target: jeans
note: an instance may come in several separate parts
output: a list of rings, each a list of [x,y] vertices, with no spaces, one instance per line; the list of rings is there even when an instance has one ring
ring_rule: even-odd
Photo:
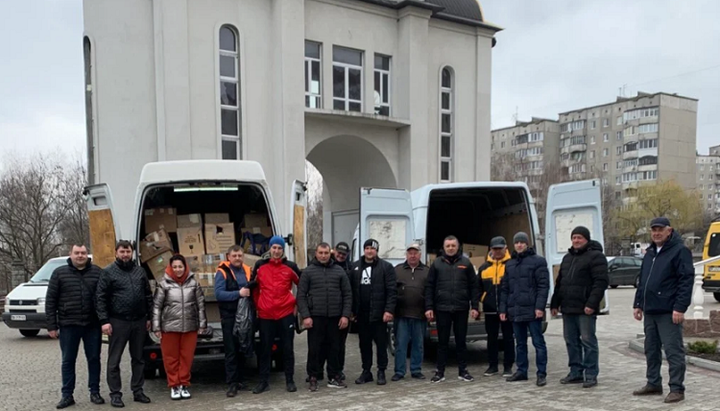
[[[513,328],[516,340],[516,350],[517,372],[523,375],[527,376],[529,363],[528,358],[528,349],[527,340],[528,328],[530,333],[533,345],[536,351],[536,355],[537,377],[546,377],[547,373],[547,349],[542,332],[542,319],[537,319],[533,321],[523,322],[513,322]]]
[[[131,358],[131,368],[132,372],[131,385],[131,389],[134,394],[143,392],[144,378],[144,363],[143,348],[147,335],[146,320],[142,319],[133,321],[128,321],[110,318],[110,323],[112,327],[112,334],[109,338],[107,374],[107,381],[111,397],[117,396],[122,397],[121,389],[122,385],[120,371],[120,364],[125,347],[129,344],[129,350]]]
[[[411,342],[411,353],[410,370],[411,374],[420,373],[423,357],[423,349],[424,337],[426,326],[426,320],[411,318],[397,318],[395,324],[396,332],[395,337],[396,341],[395,360],[395,373],[404,376],[406,372],[407,364],[407,348]]]
[[[485,314],[485,326],[488,340],[487,344],[488,350],[488,356],[489,366],[493,367],[497,367],[499,362],[499,343],[498,339],[500,330],[502,329],[503,343],[504,351],[503,355],[504,361],[504,368],[508,369],[512,367],[515,361],[515,348],[513,328],[513,323],[509,321],[500,321],[498,314]]]
[[[85,354],[88,366],[88,386],[90,393],[99,393],[99,385],[101,364],[100,363],[101,346],[102,336],[100,325],[90,325],[88,326],[69,326],[61,327],[59,331],[59,340],[62,356],[62,397],[72,397],[74,391],[76,380],[76,361],[81,340],[82,340]]]
[[[319,379],[323,373],[323,363],[327,360],[328,379],[339,377],[341,371],[339,363],[340,347],[340,331],[339,327],[340,317],[328,317],[312,316],[313,326],[308,331],[308,375]]]
[[[233,327],[235,323],[234,317],[232,318],[222,318],[221,323],[223,339],[225,362],[225,378],[226,384],[238,384],[242,382],[242,371],[244,368],[245,362],[245,358],[243,354],[239,353],[239,343],[238,339],[233,333]]]
[[[683,329],[682,324],[674,324],[672,320],[672,314],[644,315],[644,322],[645,341],[644,346],[647,365],[647,377],[648,385],[655,387],[662,387],[661,369],[662,361],[661,347],[664,347],[666,356],[669,366],[669,374],[670,380],[669,385],[671,392],[684,392],[685,388],[683,384],[686,370],[685,352],[682,333]]]
[[[444,373],[447,361],[447,357],[449,346],[450,332],[453,331],[455,339],[458,368],[459,375],[466,371],[467,367],[467,357],[466,341],[468,325],[468,318],[469,310],[449,312],[439,311],[435,312],[439,343],[438,344],[437,372]]]
[[[373,361],[373,353],[372,344],[375,342],[377,354],[377,369],[380,371],[385,371],[388,364],[388,358],[387,347],[388,339],[387,324],[382,321],[376,321],[370,322],[368,313],[361,313],[358,317],[358,330],[361,355],[362,368],[364,372],[370,372]]]
[[[272,347],[275,343],[275,337],[280,338],[280,344],[279,348],[282,350],[286,382],[291,382],[294,378],[294,341],[296,317],[292,314],[278,320],[259,319],[259,329],[261,346],[260,348],[261,352],[258,361],[260,370],[260,380],[268,383],[270,375],[272,356]]]
[[[563,323],[564,337],[568,354],[570,373],[572,377],[583,378],[588,381],[595,380],[599,372],[599,348],[596,336],[596,315],[572,314],[562,314]]]

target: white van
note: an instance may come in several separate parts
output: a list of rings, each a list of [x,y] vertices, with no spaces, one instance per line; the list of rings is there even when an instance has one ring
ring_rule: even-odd
[[[136,191],[133,225],[128,232],[121,233],[113,214],[112,190],[105,184],[90,186],[86,188],[92,247],[95,263],[103,267],[114,261],[116,240],[125,239],[139,245],[145,236],[145,211],[161,207],[170,207],[176,209],[177,215],[219,213],[228,214],[236,230],[240,227],[246,213],[265,214],[273,235],[281,235],[287,239],[287,256],[303,268],[306,264],[306,245],[305,226],[307,198],[305,183],[294,181],[291,190],[290,218],[285,221],[276,213],[272,196],[261,164],[252,161],[201,160],[150,162],[143,167]],[[213,296],[205,299],[208,321],[214,332],[212,339],[199,339],[195,359],[220,359],[224,357],[219,311]],[[162,373],[162,354],[158,343],[153,334],[149,333],[145,349],[146,375],[151,378],[159,367]],[[149,279],[153,278],[149,269],[145,266]],[[136,251],[136,260],[140,261],[142,256]],[[283,231],[288,227],[296,232]],[[172,242],[178,241],[171,233]]]
[[[377,239],[380,245],[379,256],[394,264],[403,263],[406,246],[412,242],[421,243],[423,260],[430,263],[428,255],[441,253],[444,237],[454,235],[464,244],[487,246],[493,236],[503,235],[512,251],[512,238],[519,230],[528,233],[538,254],[546,257],[551,276],[548,304],[554,288],[554,282],[562,259],[571,245],[571,230],[580,224],[589,228],[592,238],[603,244],[600,180],[584,180],[555,185],[549,188],[546,207],[544,252],[540,244],[538,218],[535,202],[526,184],[522,182],[476,182],[435,184],[423,186],[411,192],[399,189],[360,188],[360,220],[353,244],[353,254],[356,260],[362,256],[361,245],[369,238]],[[487,338],[482,317],[480,321],[470,321],[468,332],[468,342]],[[437,341],[437,333],[433,323],[428,328],[429,341]],[[600,312],[605,313],[609,311],[606,295]]]

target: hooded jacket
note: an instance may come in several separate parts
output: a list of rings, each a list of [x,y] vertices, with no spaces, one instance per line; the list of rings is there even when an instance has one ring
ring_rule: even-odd
[[[506,262],[505,267],[506,272],[501,281],[501,287],[499,313],[508,315],[510,320],[514,322],[527,322],[536,320],[535,310],[544,311],[547,303],[549,291],[549,274],[545,258],[537,255],[533,248],[529,248],[521,253],[513,252],[512,259]]]
[[[153,304],[153,331],[185,333],[207,328],[207,322],[205,310],[205,301],[202,289],[187,266],[183,276],[180,280],[175,276],[170,266],[168,266],[162,278],[157,284]]]
[[[473,266],[468,258],[460,255],[450,256],[443,255],[435,260],[430,267],[425,287],[425,304],[426,310],[431,310],[449,312],[478,310],[480,294],[480,283]]]
[[[258,261],[253,269],[251,278],[248,286],[251,291],[259,319],[278,320],[293,314],[296,306],[296,299],[293,293],[293,284],[299,284],[300,271],[295,263],[290,261],[285,257],[277,259],[268,257]]]
[[[671,236],[658,253],[655,243],[648,247],[641,266],[641,272],[640,285],[636,291],[633,308],[640,308],[647,314],[664,314],[676,311],[683,313],[687,311],[691,301],[694,278],[694,270],[691,251],[685,246],[681,237],[677,232],[673,231]]]
[[[506,250],[504,257],[499,260],[495,260],[489,255],[486,262],[481,265],[478,270],[480,279],[482,283],[482,291],[481,300],[483,307],[483,312],[487,314],[497,314],[499,305],[500,287],[501,280],[505,274],[505,263],[511,259],[510,253]]]
[[[560,309],[563,314],[584,314],[585,307],[591,308],[597,313],[600,308],[600,303],[609,284],[607,259],[603,252],[603,246],[595,240],[591,240],[581,249],[570,248],[562,260],[551,302],[551,309]]]
[[[319,316],[324,317],[350,317],[352,305],[352,292],[349,279],[345,271],[331,260],[326,265],[314,259],[308,267],[303,270],[298,287],[297,299],[298,311],[303,318]]]

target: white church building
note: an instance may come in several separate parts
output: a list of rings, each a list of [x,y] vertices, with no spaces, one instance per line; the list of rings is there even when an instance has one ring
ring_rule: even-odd
[[[109,183],[122,228],[130,226],[136,186],[142,166],[148,162],[184,159],[258,160],[263,166],[279,213],[286,216],[292,180],[305,180],[305,159],[311,162],[324,177],[325,240],[349,241],[357,220],[360,186],[414,189],[428,183],[490,180],[491,51],[500,28],[487,22],[478,1],[474,0],[84,0],[87,136],[90,183]]]

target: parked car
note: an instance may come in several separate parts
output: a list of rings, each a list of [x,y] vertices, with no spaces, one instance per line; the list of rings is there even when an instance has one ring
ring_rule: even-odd
[[[633,285],[636,289],[639,285],[640,277],[640,271],[642,260],[641,258],[630,256],[607,256],[608,268],[609,284],[611,288],[616,288],[621,285]]]

